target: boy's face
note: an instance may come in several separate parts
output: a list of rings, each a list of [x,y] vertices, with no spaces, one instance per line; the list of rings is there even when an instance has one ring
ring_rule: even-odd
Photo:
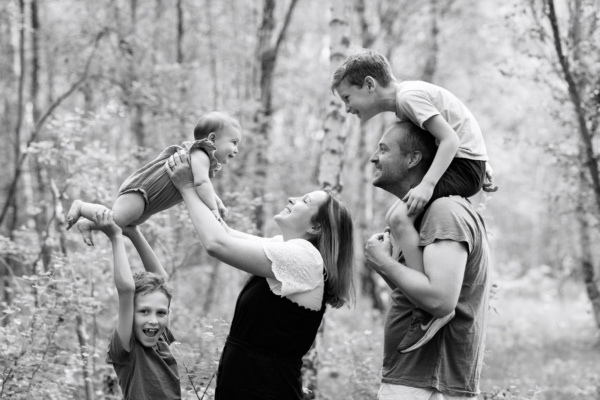
[[[368,120],[380,112],[380,110],[376,109],[376,96],[373,90],[371,90],[366,83],[361,87],[349,84],[346,78],[337,86],[336,90],[338,95],[344,102],[346,106],[346,112],[357,115],[363,122]]]
[[[136,295],[133,324],[133,332],[138,341],[145,347],[152,347],[156,345],[160,337],[169,323],[169,301],[166,295],[158,290],[144,295]]]
[[[215,156],[220,164],[227,164],[229,160],[237,155],[238,151],[238,147],[241,141],[241,133],[235,126],[226,126],[216,135],[215,144],[217,149],[215,152]]]

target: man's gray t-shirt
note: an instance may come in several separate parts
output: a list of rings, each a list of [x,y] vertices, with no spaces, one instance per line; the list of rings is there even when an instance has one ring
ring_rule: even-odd
[[[420,388],[434,388],[445,394],[455,396],[476,396],[479,392],[479,381],[485,345],[485,328],[488,309],[489,285],[489,252],[484,223],[469,201],[456,195],[435,200],[424,214],[420,231],[420,246],[424,247],[438,240],[450,240],[465,243],[468,249],[468,254],[463,282],[454,318],[445,326],[424,346],[410,353],[402,354],[397,351],[397,347],[408,330],[414,306],[398,288],[392,292],[391,306],[385,321],[383,375],[382,382]]]

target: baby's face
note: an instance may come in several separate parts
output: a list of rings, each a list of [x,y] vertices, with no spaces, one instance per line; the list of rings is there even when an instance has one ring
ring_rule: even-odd
[[[229,160],[237,155],[238,151],[238,147],[241,142],[241,131],[233,126],[226,126],[216,135],[215,144],[216,148],[215,156],[220,164],[227,164]]]

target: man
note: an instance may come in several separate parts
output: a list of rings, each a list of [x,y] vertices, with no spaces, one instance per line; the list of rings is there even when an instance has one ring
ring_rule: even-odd
[[[423,269],[413,268],[404,264],[404,257],[399,258],[400,250],[392,245],[403,232],[395,232],[398,213],[406,213],[406,206],[400,199],[393,205],[385,219],[391,231],[372,236],[367,243],[365,253],[369,266],[382,276],[393,291],[391,307],[385,320],[382,383],[378,396],[378,400],[454,400],[471,399],[479,393],[479,380],[484,351],[486,317],[488,310],[489,284],[488,273],[489,253],[484,222],[468,200],[457,196],[438,198],[428,206],[419,223],[419,249],[402,249],[404,254],[422,251]],[[435,154],[436,146],[430,135],[410,122],[395,122],[384,133],[371,160],[377,168],[372,183],[402,199],[410,189],[419,183],[427,171]],[[415,306],[439,318],[455,311],[455,316],[426,343],[414,351],[406,353],[398,351],[399,344],[407,333],[427,329],[416,318],[410,319]]]

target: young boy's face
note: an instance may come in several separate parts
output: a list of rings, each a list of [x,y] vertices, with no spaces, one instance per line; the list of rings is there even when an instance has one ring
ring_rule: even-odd
[[[346,106],[346,112],[357,115],[363,122],[368,120],[381,111],[376,109],[375,101],[376,97],[372,90],[371,92],[366,84],[361,87],[349,84],[346,78],[337,86],[336,90],[338,95],[344,102]]]
[[[166,295],[158,290],[147,294],[136,296],[135,301],[134,317],[133,322],[133,332],[138,341],[145,347],[152,347],[156,345],[160,337],[169,323],[169,301]]]

